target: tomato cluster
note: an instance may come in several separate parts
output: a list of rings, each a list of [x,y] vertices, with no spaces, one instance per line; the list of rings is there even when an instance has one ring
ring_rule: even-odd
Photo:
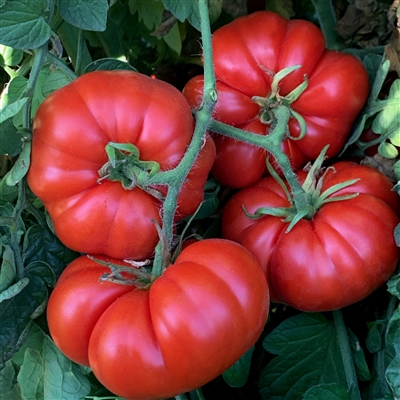
[[[163,205],[170,186],[152,178],[174,172],[184,158],[193,136],[193,114],[202,102],[204,77],[198,76],[189,81],[181,93],[169,84],[132,71],[99,71],[87,73],[50,95],[39,107],[33,125],[32,158],[28,176],[30,188],[46,207],[57,235],[63,244],[83,254],[64,269],[49,300],[47,314],[50,332],[57,346],[73,361],[90,367],[101,383],[117,395],[130,399],[157,399],[171,397],[196,388],[215,378],[241,357],[259,338],[268,316],[270,300],[307,311],[334,310],[361,300],[385,282],[395,269],[400,255],[392,234],[399,221],[400,203],[389,179],[376,170],[346,161],[335,163],[325,169],[300,170],[308,162],[321,160],[320,154],[328,144],[327,157],[336,156],[343,147],[352,125],[368,96],[368,76],[361,62],[352,56],[325,49],[324,37],[317,27],[306,21],[289,21],[271,12],[259,12],[237,19],[213,33],[213,48],[218,97],[213,118],[230,126],[261,135],[268,135],[276,107],[289,107],[291,116],[281,148],[288,156],[308,205],[306,212],[299,210],[292,186],[277,174],[266,176],[267,150],[217,133],[206,134],[203,145],[179,192],[174,217],[176,223],[193,214],[204,199],[204,185],[210,173],[223,185],[237,190],[222,211],[222,237],[195,241],[186,246],[172,263],[164,261],[164,270],[157,276],[139,262],[153,258],[163,222]]]

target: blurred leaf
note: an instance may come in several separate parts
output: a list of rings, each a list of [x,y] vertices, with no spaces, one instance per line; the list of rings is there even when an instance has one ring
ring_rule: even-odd
[[[392,295],[397,297],[400,301],[400,273],[395,275],[394,275],[387,281],[388,290]],[[397,237],[396,244],[398,239],[399,241],[400,236],[400,224],[396,227],[395,234]]]
[[[383,343],[382,336],[384,328],[384,321],[379,320],[375,321],[374,321],[370,324],[368,333],[366,341],[366,345],[369,352],[374,353],[378,352],[379,351],[383,348]]]
[[[312,0],[315,10],[317,14],[320,27],[324,35],[326,42],[326,46],[328,49],[337,50],[342,49],[344,45],[343,41],[336,31],[337,24],[335,11],[331,0]]]
[[[386,373],[386,378],[395,398],[399,398],[400,396],[400,333],[400,305],[390,319],[387,331],[386,337],[386,341],[389,348],[393,348],[394,352],[394,357],[388,366]]]
[[[322,400],[320,399],[329,400],[351,400],[350,394],[342,385],[334,384],[323,384],[315,386],[309,389],[305,394],[302,400]]]
[[[368,381],[372,378],[365,358],[364,352],[356,335],[348,328],[348,333],[349,337],[350,345],[352,352],[357,378],[362,381]]]
[[[12,168],[8,172],[4,178],[7,185],[10,186],[14,186],[22,180],[26,174],[28,170],[30,165],[30,161],[31,143],[26,141],[23,146],[22,150],[18,158]]]
[[[11,361],[7,361],[4,368],[0,372],[0,382],[1,394],[4,399],[11,400],[21,400],[22,398],[19,387],[17,383],[17,373],[15,367]]]
[[[79,28],[76,27],[66,22],[64,22],[60,27],[57,32],[64,48],[68,55],[74,68],[76,67],[77,53],[78,44]],[[92,60],[91,55],[87,47],[85,42],[81,61],[83,66],[88,65]]]
[[[23,57],[23,53],[24,52],[19,49],[14,49],[11,47],[0,45],[0,67],[11,66],[15,66],[21,62]]]
[[[396,147],[390,143],[386,142],[382,142],[379,144],[378,151],[383,157],[390,159],[393,159],[397,157],[398,155],[398,151]]]
[[[282,16],[287,19],[289,19],[295,15],[295,13],[293,7],[293,0],[268,0],[266,3],[266,10],[274,12]]]
[[[39,47],[49,40],[51,33],[51,29],[48,23],[48,19],[50,16],[50,5],[49,0],[14,0],[10,1],[6,1],[0,9],[0,22],[0,42],[4,45],[23,50],[28,49],[34,49]]]
[[[94,71],[99,70],[129,70],[134,71],[138,71],[128,63],[117,59],[109,58],[104,58],[95,61],[89,64],[85,69],[85,73]]]
[[[175,17],[179,19],[179,21],[183,22],[187,19],[193,27],[200,31],[200,15],[199,11],[198,2],[193,1],[179,0],[163,0],[163,2],[165,9],[171,12]]]
[[[11,119],[7,119],[4,123],[0,124],[0,130],[2,137],[0,141],[0,154],[7,154],[13,157],[21,153],[23,145],[23,139],[26,138],[26,134],[23,132],[17,130],[14,125]]]
[[[68,23],[83,30],[96,31],[104,31],[106,28],[107,18],[107,14],[109,6],[107,0],[58,0],[58,8],[61,15]]]
[[[296,400],[302,397],[305,392],[313,386],[324,383],[336,383],[343,386],[347,385],[334,324],[332,321],[328,321],[324,315],[319,313],[312,314],[308,313],[303,313],[285,320],[266,337],[263,343],[264,349],[273,354],[277,354],[261,373],[259,384],[259,389],[262,399],[275,399]]]
[[[243,355],[240,359],[227,370],[222,374],[223,378],[228,385],[232,387],[241,387],[245,385],[247,381],[250,369],[252,356],[254,349],[254,345],[250,350]]]
[[[28,101],[30,99],[27,97],[25,97],[5,106],[4,108],[0,109],[0,124],[3,124],[6,120],[15,116],[22,108]]]
[[[16,276],[16,270],[14,254],[10,246],[0,244],[1,253],[0,254],[2,257],[2,261],[0,269],[0,295],[4,291],[10,287],[15,280]]]
[[[139,21],[143,21],[144,24],[149,31],[153,31],[155,29],[161,24],[162,16],[164,9],[163,3],[158,0],[147,0],[146,2],[135,0],[129,0],[129,7],[131,14],[138,13],[138,17]]]

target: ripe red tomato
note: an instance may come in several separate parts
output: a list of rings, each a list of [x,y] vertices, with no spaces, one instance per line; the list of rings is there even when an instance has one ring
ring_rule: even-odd
[[[304,118],[307,125],[307,133],[303,139],[293,140],[300,135],[300,124],[292,117],[289,122],[290,137],[283,141],[282,149],[289,156],[294,170],[304,166],[308,161],[315,160],[325,145],[330,145],[327,155],[331,157],[335,155],[342,149],[353,122],[366,101],[369,89],[368,76],[361,62],[351,55],[325,49],[325,42],[322,32],[312,23],[302,20],[287,20],[280,16],[271,12],[262,11],[239,18],[215,31],[213,35],[213,49],[218,99],[213,117],[220,121],[260,135],[267,135],[268,124],[261,122],[260,116],[265,110],[253,100],[253,96],[257,96],[265,99],[271,94],[272,76],[285,68],[300,65],[301,67],[285,77],[279,84],[279,96],[284,97],[304,81],[304,75],[309,76],[308,88],[289,106]],[[217,180],[228,187],[241,188],[255,183],[265,171],[266,155],[265,150],[219,135],[214,135],[217,153],[212,171]],[[203,76],[197,76],[188,82],[183,91],[192,108],[197,108],[201,100],[203,88]],[[269,106],[275,106],[270,102]]]
[[[385,282],[395,270],[399,257],[399,250],[394,241],[394,230],[399,221],[399,199],[397,194],[391,190],[393,185],[389,179],[374,169],[349,162],[340,162],[333,165],[334,169],[328,169],[322,184],[322,192],[338,183],[358,178],[358,182],[327,197],[330,198],[358,192],[359,195],[350,199],[325,203],[312,218],[301,220],[286,234],[289,222],[284,222],[283,218],[265,215],[258,219],[250,219],[243,210],[243,206],[251,214],[263,207],[289,207],[290,204],[281,186],[271,177],[263,178],[256,184],[237,193],[228,201],[222,217],[222,233],[223,237],[239,242],[255,255],[267,277],[272,301],[283,302],[302,311],[324,311],[337,309],[361,300]],[[302,181],[305,174],[302,170],[299,174]]]
[[[138,186],[130,190],[124,189],[120,182],[105,179],[100,181],[99,170],[108,160],[105,148],[109,142],[134,144],[139,151],[141,161],[154,161],[158,163],[161,171],[170,170],[177,165],[185,153],[193,134],[193,118],[187,101],[179,91],[167,83],[130,71],[99,71],[86,74],[50,95],[40,106],[34,119],[31,164],[27,179],[32,190],[45,205],[53,222],[57,235],[64,244],[74,250],[86,253],[101,253],[117,258],[145,259],[151,256],[159,237],[153,220],[161,224],[160,213],[161,201]],[[193,213],[203,199],[203,188],[215,156],[215,147],[210,137],[206,141],[178,197],[177,221]],[[166,187],[155,187],[162,195],[166,195]]]
[[[65,269],[49,299],[47,314],[50,332],[55,342],[63,353],[78,363],[89,365],[100,382],[111,391],[121,397],[133,399],[155,399],[168,398],[198,387],[215,378],[236,361],[256,342],[266,322],[269,305],[269,295],[265,277],[256,259],[244,248],[236,243],[221,239],[208,239],[191,244],[182,251],[174,264],[170,266],[146,289],[106,282],[99,283],[99,277],[109,269],[85,257],[78,258]]]

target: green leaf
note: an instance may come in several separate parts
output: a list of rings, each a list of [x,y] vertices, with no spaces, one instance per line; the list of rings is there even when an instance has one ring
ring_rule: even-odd
[[[227,370],[222,374],[223,378],[228,385],[232,387],[241,387],[245,385],[247,381],[250,369],[252,356],[254,349],[254,345],[250,350],[243,355],[240,359]]]
[[[162,20],[162,14],[164,10],[164,7],[162,2],[158,0],[146,0],[148,1],[129,0],[129,7],[131,14],[138,13],[138,17],[139,21],[143,21],[144,24],[150,32],[159,26]]]
[[[388,290],[392,295],[397,297],[400,301],[400,273],[395,275],[394,275],[387,281]],[[395,231],[395,235],[400,235],[400,225],[398,225]]]
[[[4,5],[0,8],[0,40],[2,44],[17,49],[34,49],[39,47],[48,41],[51,35],[51,29],[48,23],[48,18],[50,17],[49,0],[13,0],[11,1],[6,1]]]
[[[392,144],[387,142],[382,142],[379,144],[378,151],[382,156],[386,158],[393,159],[397,157],[398,155],[398,151],[396,147]]]
[[[22,150],[17,160],[13,166],[8,172],[4,178],[8,186],[14,186],[23,179],[26,174],[28,170],[30,165],[30,161],[31,143],[26,141],[23,146]]]
[[[369,329],[367,336],[366,343],[368,351],[372,353],[375,353],[381,350],[383,346],[382,334],[384,329],[384,321],[378,320],[379,321],[375,321],[370,324]]]
[[[11,284],[15,281],[16,275],[16,270],[14,253],[11,247],[6,245],[0,245],[2,260],[3,260],[1,264],[0,271],[0,297],[2,292],[9,288]]]
[[[74,26],[84,30],[95,31],[103,31],[106,29],[107,19],[107,15],[109,6],[107,0],[58,0],[58,8],[61,15],[67,22]]]
[[[100,70],[129,70],[137,72],[137,70],[128,63],[117,59],[109,58],[102,58],[104,59],[99,59],[89,64],[85,69],[85,73]]]
[[[200,25],[200,16],[198,3],[197,1],[177,0],[163,0],[163,2],[165,9],[171,12],[175,17],[179,19],[179,21],[183,22],[187,19],[193,27],[200,31],[201,30]]]
[[[259,384],[259,389],[262,399],[283,399],[287,400],[300,399],[305,392],[313,386],[325,383],[335,383],[346,386],[346,380],[334,323],[327,320],[323,314],[317,313],[313,314],[307,313],[301,313],[284,321],[267,336],[263,343],[264,349],[273,354],[277,354],[261,373]]]
[[[388,383],[395,397],[396,398],[400,398],[400,337],[400,305],[390,319],[387,331],[386,337],[386,341],[389,348],[393,348],[395,355],[393,359],[388,366],[387,370],[385,375]]]
[[[169,33],[164,36],[163,37],[163,38],[169,47],[173,50],[179,55],[180,55],[182,48],[182,41],[178,25],[175,24],[169,32]]]
[[[0,381],[1,395],[3,399],[12,400],[21,400],[22,397],[20,391],[18,383],[17,385],[16,373],[16,369],[11,361],[7,361],[4,368],[0,372]]]
[[[357,376],[358,379],[362,381],[368,381],[372,378],[365,358],[364,352],[356,335],[352,331],[348,329],[348,333],[349,337],[350,345],[352,352],[354,364]]]
[[[11,119],[7,119],[4,123],[0,124],[0,130],[2,137],[0,141],[0,154],[6,154],[13,157],[21,153],[23,145],[23,139],[26,138],[26,134],[23,132],[16,129]]]
[[[6,184],[6,181],[5,176],[4,178],[0,180],[0,206],[5,205],[3,204],[9,203],[13,201],[17,198],[18,194],[18,190],[17,186],[13,186],[11,187]]]
[[[213,179],[206,181],[204,189],[204,200],[196,214],[194,220],[204,219],[211,216],[216,210],[220,202],[218,196],[221,186],[218,182]]]
[[[0,124],[3,124],[6,120],[15,116],[22,108],[28,101],[29,99],[28,97],[24,97],[12,103],[7,105],[3,108],[0,111]]]
[[[19,64],[22,60],[23,56],[23,51],[22,51],[18,49],[12,49],[14,48],[8,46],[0,45],[0,67],[11,66],[15,66]]]
[[[311,388],[306,392],[302,400],[322,400],[320,399],[329,400],[350,400],[351,398],[348,392],[344,387],[337,384],[321,384],[323,385],[318,385]]]
[[[33,263],[25,269],[23,278],[19,282],[23,281],[23,288],[15,292],[13,297],[9,297],[1,301],[0,316],[1,325],[0,338],[0,344],[1,352],[0,365],[2,365],[16,353],[22,345],[28,332],[32,318],[37,317],[39,313],[44,311],[44,306],[47,300],[48,294],[46,282],[54,280],[54,276],[52,271],[42,263]],[[6,292],[11,290],[10,287]]]
[[[41,331],[34,323],[30,330],[24,345],[12,360],[20,367],[17,378],[18,384],[23,398],[28,399],[54,400],[59,399],[77,400],[84,397],[89,394],[90,388],[90,384],[87,378],[83,374],[80,367],[64,356],[58,349],[50,338]]]
[[[65,267],[65,266],[78,256],[78,253],[74,252],[63,245],[47,226],[35,225],[28,229],[24,238],[23,249],[25,256],[25,263],[31,263],[35,261],[42,261],[49,265],[53,271],[57,279]]]

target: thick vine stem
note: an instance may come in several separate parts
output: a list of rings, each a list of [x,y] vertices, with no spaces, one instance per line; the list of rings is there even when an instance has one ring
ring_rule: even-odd
[[[347,382],[347,389],[349,392],[351,400],[361,400],[361,396],[359,391],[356,373],[353,360],[353,356],[351,350],[346,326],[344,322],[342,311],[340,309],[333,311],[334,322],[337,334],[337,338],[341,354],[346,378]]]
[[[204,94],[202,104],[196,116],[196,125],[191,142],[184,156],[179,164],[174,170],[168,171],[169,178],[168,191],[163,205],[162,226],[162,233],[166,240],[170,251],[173,237],[173,229],[174,217],[177,206],[177,198],[181,188],[203,145],[208,127],[212,119],[211,116],[217,99],[217,95],[215,87],[215,78],[212,54],[211,32],[209,19],[208,0],[198,0],[201,22],[201,30],[204,52]],[[163,257],[163,245],[161,239],[156,248],[152,273],[156,276],[160,275],[165,267]],[[150,179],[149,183],[155,183]]]

